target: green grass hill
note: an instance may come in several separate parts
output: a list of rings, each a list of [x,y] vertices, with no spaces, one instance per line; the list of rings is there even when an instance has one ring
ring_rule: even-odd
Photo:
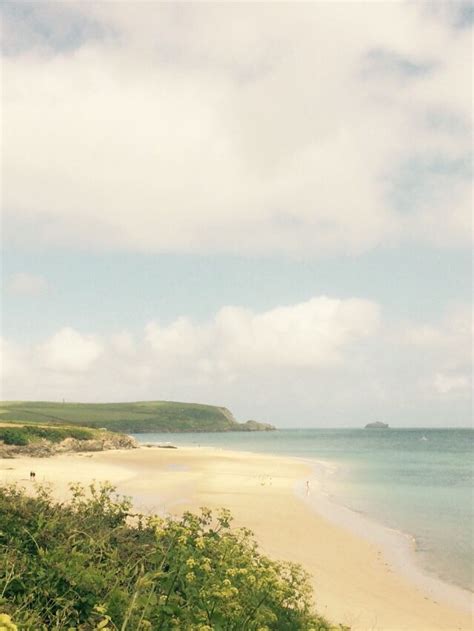
[[[239,431],[258,431],[275,429],[269,425],[252,421],[238,423],[227,408],[201,404],[157,401],[126,403],[68,403],[17,401],[15,402],[0,402],[0,423],[19,423],[57,425],[76,425],[97,428],[105,428],[112,431],[131,433],[156,432],[216,432]]]

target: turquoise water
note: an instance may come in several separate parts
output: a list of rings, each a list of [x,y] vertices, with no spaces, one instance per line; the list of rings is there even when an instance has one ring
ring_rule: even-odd
[[[183,434],[143,434],[134,436],[141,442],[171,442],[176,445],[198,445],[318,459],[337,464],[324,479],[325,490],[335,501],[364,514],[387,526],[409,534],[415,539],[417,560],[422,567],[442,579],[468,589],[473,589],[474,538],[473,455],[474,429],[400,429],[378,430],[350,429],[302,429],[260,433]]]

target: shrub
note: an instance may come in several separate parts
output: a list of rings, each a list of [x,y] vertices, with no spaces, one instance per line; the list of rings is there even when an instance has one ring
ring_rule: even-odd
[[[0,438],[5,444],[12,445],[21,445],[19,446],[27,445],[29,441],[28,436],[21,428],[0,428]]]
[[[3,440],[6,444],[13,445],[26,445],[36,440],[43,439],[56,443],[60,442],[69,437],[79,440],[87,440],[93,438],[94,434],[93,430],[83,428],[53,427],[46,427],[30,425],[18,427],[0,428],[0,440]]]
[[[94,438],[94,431],[89,429],[81,428],[75,428],[71,427],[67,429],[67,431],[69,436],[78,440],[88,440]]]
[[[0,488],[0,595],[0,610],[9,615],[22,630],[78,629],[85,631],[99,628],[128,630],[151,629],[190,631],[235,630],[262,631],[329,630],[331,626],[311,611],[311,591],[306,573],[298,565],[273,561],[261,554],[250,532],[244,529],[232,529],[230,514],[224,510],[215,515],[204,509],[198,515],[186,513],[178,520],[130,515],[130,503],[125,499],[117,497],[111,485],[91,486],[88,491],[74,484],[71,503],[54,503],[48,491],[40,487],[33,498],[15,486]]]
[[[29,426],[28,430],[33,435],[50,440],[53,442],[60,442],[65,439],[70,437],[79,440],[87,440],[93,438],[94,434],[92,430],[81,428],[66,427],[56,428],[46,427],[48,428]]]

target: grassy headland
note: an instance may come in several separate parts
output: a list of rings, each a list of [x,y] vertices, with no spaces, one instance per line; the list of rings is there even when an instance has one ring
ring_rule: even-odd
[[[156,401],[125,403],[67,403],[18,401],[0,403],[0,422],[7,423],[62,425],[76,425],[95,428],[104,428],[111,431],[130,433],[161,432],[215,432],[272,430],[272,426],[254,421],[239,424],[227,408],[203,404]]]

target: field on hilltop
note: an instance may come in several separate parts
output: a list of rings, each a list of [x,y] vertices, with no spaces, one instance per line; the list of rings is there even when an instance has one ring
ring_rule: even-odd
[[[68,403],[16,401],[16,402],[0,402],[0,421],[7,423],[33,423],[53,425],[76,425],[99,428],[104,428],[114,431],[133,433],[154,432],[210,432],[233,431],[255,431],[273,428],[251,421],[244,423],[238,423],[226,408],[204,404],[155,401],[124,403]]]

